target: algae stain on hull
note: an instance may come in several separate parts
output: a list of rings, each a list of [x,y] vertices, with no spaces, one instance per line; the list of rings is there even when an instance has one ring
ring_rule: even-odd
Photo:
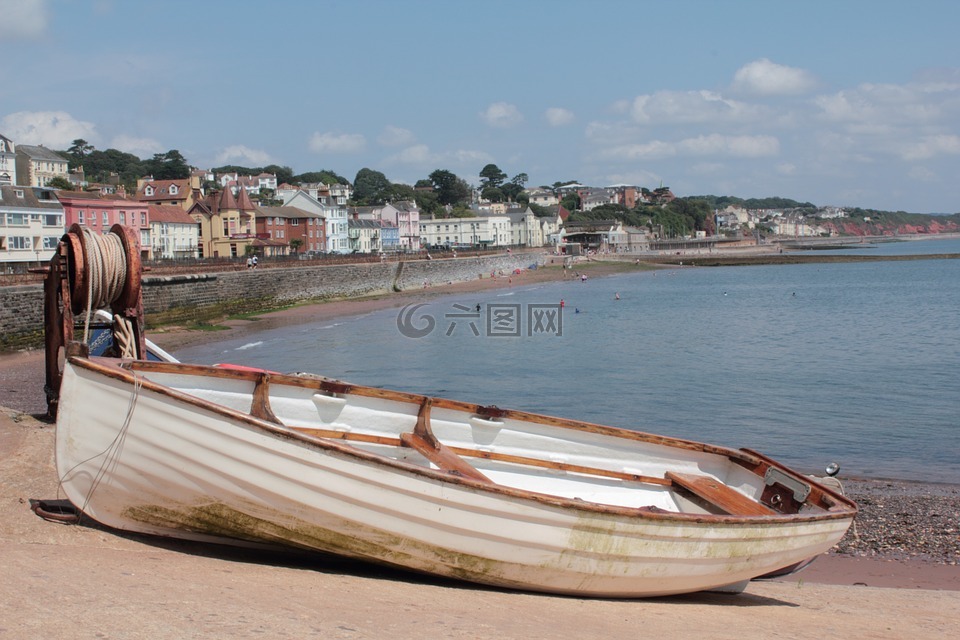
[[[196,506],[177,508],[155,505],[142,505],[125,509],[122,515],[126,518],[153,527],[169,530],[172,537],[177,537],[177,532],[186,532],[207,536],[213,536],[248,542],[267,543],[327,553],[380,564],[468,581],[508,587],[517,583],[500,575],[497,562],[486,558],[445,549],[381,531],[365,528],[343,521],[339,530],[318,526],[284,514],[273,520],[255,516],[222,503],[214,502]]]

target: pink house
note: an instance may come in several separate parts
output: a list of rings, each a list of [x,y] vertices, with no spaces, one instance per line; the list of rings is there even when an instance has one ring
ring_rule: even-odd
[[[139,232],[141,248],[141,254],[144,259],[151,259],[150,223],[148,211],[149,203],[108,196],[104,197],[96,193],[65,191],[57,191],[57,197],[64,210],[64,226],[68,229],[75,223],[101,234],[108,233],[112,225],[119,224],[133,228]]]

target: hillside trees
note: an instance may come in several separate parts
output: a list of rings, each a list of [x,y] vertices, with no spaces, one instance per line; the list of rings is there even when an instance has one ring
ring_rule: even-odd
[[[471,198],[471,189],[469,185],[466,181],[447,170],[436,169],[428,176],[432,183],[439,202],[441,205],[455,205],[459,203],[469,203]]]
[[[353,186],[354,187],[353,200],[356,204],[363,205],[368,205],[383,204],[383,193],[391,186],[390,182],[382,172],[376,171],[365,167],[359,170],[355,178]]]

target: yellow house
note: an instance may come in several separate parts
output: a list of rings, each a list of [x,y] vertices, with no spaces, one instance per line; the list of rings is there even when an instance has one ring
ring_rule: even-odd
[[[220,192],[214,192],[193,205],[187,212],[199,225],[199,241],[198,246],[200,258],[217,257],[243,257],[256,238],[255,227],[256,210],[247,193],[242,189],[236,199],[228,187]]]

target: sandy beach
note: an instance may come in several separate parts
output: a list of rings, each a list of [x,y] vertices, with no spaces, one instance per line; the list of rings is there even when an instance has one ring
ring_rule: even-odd
[[[341,560],[291,554],[242,551],[121,534],[90,523],[68,526],[39,519],[29,508],[31,499],[59,499],[53,459],[53,427],[44,417],[42,351],[0,354],[0,477],[3,517],[0,521],[0,562],[5,578],[0,585],[0,637],[29,638],[52,634],[83,637],[248,637],[253,635],[331,637],[457,637],[540,638],[571,634],[585,638],[635,636],[640,624],[645,635],[666,633],[676,637],[678,620],[700,638],[771,637],[815,638],[831,632],[857,638],[946,637],[960,631],[960,487],[870,479],[844,479],[846,492],[862,506],[857,523],[841,544],[802,572],[778,581],[753,582],[742,596],[701,594],[639,602],[593,601],[500,591],[441,581]],[[223,321],[226,331],[200,331],[168,326],[150,331],[151,340],[171,351],[202,342],[240,336],[270,328],[397,307],[443,295],[562,279],[560,268],[546,268],[507,278],[487,279],[371,298],[299,306],[249,319]],[[593,277],[639,268],[631,263],[577,265]]]

